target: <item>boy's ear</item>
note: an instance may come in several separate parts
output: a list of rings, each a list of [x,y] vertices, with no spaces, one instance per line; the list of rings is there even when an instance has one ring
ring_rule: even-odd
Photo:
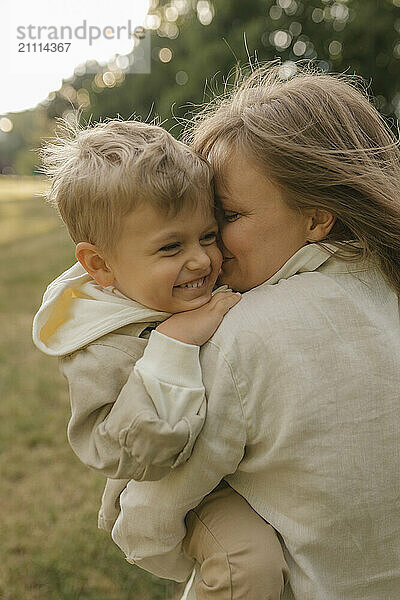
[[[312,242],[316,242],[321,241],[327,237],[333,226],[336,220],[336,217],[326,210],[320,209],[310,209],[306,211],[308,217],[307,226],[307,241]]]
[[[113,271],[107,263],[100,250],[94,245],[87,242],[79,242],[76,246],[75,254],[77,259],[92,278],[100,285],[105,287],[113,284],[115,279]]]

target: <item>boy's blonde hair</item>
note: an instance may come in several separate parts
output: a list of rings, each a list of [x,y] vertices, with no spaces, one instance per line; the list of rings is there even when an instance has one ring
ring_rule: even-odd
[[[175,138],[161,127],[136,121],[111,120],[81,129],[78,125],[64,125],[58,136],[41,150],[44,173],[50,178],[51,187],[46,197],[57,209],[75,243],[83,241],[90,242],[106,253],[112,254],[121,231],[123,217],[139,206],[149,204],[168,218],[174,217],[183,208],[210,210],[213,206],[212,171],[206,160]]]
[[[400,293],[400,157],[399,144],[382,118],[369,101],[364,91],[358,89],[359,78],[319,73],[309,66],[299,67],[291,78],[287,78],[287,68],[281,64],[271,63],[253,70],[248,76],[240,77],[230,92],[216,98],[197,115],[187,132],[186,138],[193,148],[209,159],[217,175],[235,151],[243,153],[259,166],[265,175],[280,186],[288,205],[299,210],[310,207],[324,209],[336,216],[337,220],[326,240],[342,248],[341,257],[350,260],[361,257],[377,260],[388,280]],[[347,243],[352,240],[360,241],[361,248]]]

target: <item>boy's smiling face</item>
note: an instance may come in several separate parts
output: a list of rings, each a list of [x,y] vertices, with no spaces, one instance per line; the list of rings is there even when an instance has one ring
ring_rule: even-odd
[[[113,274],[115,287],[126,296],[156,310],[173,313],[195,309],[208,302],[222,264],[222,255],[216,243],[218,228],[212,209],[196,208],[192,210],[184,208],[174,217],[168,218],[151,206],[140,206],[124,218],[122,232],[112,257],[105,260]],[[192,283],[200,287],[188,287],[184,285]]]

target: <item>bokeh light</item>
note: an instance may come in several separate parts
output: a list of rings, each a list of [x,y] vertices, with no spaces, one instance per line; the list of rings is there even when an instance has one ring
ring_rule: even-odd
[[[294,15],[296,14],[298,9],[298,5],[296,1],[294,0],[292,0],[288,7],[284,9],[287,15]]]
[[[161,17],[159,13],[151,13],[153,14],[148,14],[145,19],[145,27],[148,29],[155,30],[159,28],[161,24]]]
[[[190,9],[190,5],[188,1],[189,0],[172,0],[172,4],[178,11],[179,15],[183,15],[188,13]]]
[[[99,73],[95,75],[94,81],[95,87],[99,90],[103,89],[105,86],[105,84],[103,80],[103,74],[101,73]]]
[[[344,21],[348,19],[349,15],[349,10],[347,6],[345,4],[335,3],[335,5],[334,3],[330,9],[330,10],[332,17],[338,20]]]
[[[188,82],[189,78],[189,77],[186,71],[178,71],[176,74],[176,81],[178,85],[184,85]]]
[[[77,91],[76,98],[78,106],[82,107],[83,108],[88,108],[90,105],[90,96],[88,92],[85,88],[82,88]]]
[[[5,117],[1,117],[3,118],[0,118],[0,131],[4,133],[8,133],[12,131],[13,127],[13,123],[12,122],[9,118]]]
[[[167,20],[171,22],[175,22],[178,18],[179,16],[179,12],[176,6],[172,5],[165,7],[165,16]]]
[[[109,71],[105,71],[107,72],[103,73],[102,77],[104,84],[108,87],[114,87],[116,83],[116,78],[113,72]]]
[[[73,103],[76,99],[76,91],[72,85],[68,84],[64,84],[60,90],[60,94],[67,100]]]
[[[165,47],[159,50],[159,58],[161,62],[166,63],[170,62],[172,58],[172,52],[170,49],[170,48]]]
[[[315,8],[312,13],[311,17],[314,22],[317,23],[321,23],[324,19],[324,11],[320,8]]]
[[[296,36],[300,35],[302,30],[302,26],[301,23],[295,21],[291,23],[289,27],[289,31],[291,35]]]
[[[197,8],[197,15],[199,20],[202,25],[208,25],[212,22],[214,14],[213,7],[208,0],[198,0],[196,8]]]
[[[292,39],[292,37],[288,32],[280,30],[276,30],[278,31],[274,31],[271,35],[272,42],[274,46],[278,49],[284,50],[290,46]]]
[[[123,70],[128,68],[129,66],[129,59],[127,56],[123,55],[119,55],[116,59],[116,63],[119,68]]]
[[[86,73],[86,68],[85,64],[81,64],[74,68],[74,75],[78,77],[84,76]]]
[[[62,113],[62,117],[66,122],[72,124],[70,125],[74,125],[76,123],[77,117],[76,112],[70,109],[68,109]]]
[[[125,79],[125,74],[123,71],[119,70],[118,70],[114,72],[115,80],[116,78],[116,82],[119,86]]]
[[[333,40],[329,45],[329,53],[330,55],[335,57],[341,54],[342,50],[342,45],[339,41],[335,40]]]
[[[285,80],[289,79],[290,78],[295,75],[297,71],[297,67],[294,61],[285,61],[279,69],[278,74],[280,79]]]
[[[303,41],[296,41],[294,45],[293,46],[293,53],[297,56],[299,57],[305,54],[307,47],[306,43]]]
[[[163,22],[160,26],[157,31],[157,34],[161,37],[167,37],[171,39],[175,39],[178,37],[179,33],[179,29],[175,23],[171,22]]]
[[[271,19],[275,20],[279,20],[281,18],[282,14],[282,9],[280,6],[274,5],[270,7],[269,16],[270,14]]]
[[[318,61],[317,65],[319,69],[320,70],[324,72],[329,72],[331,68],[331,64],[327,61],[323,60],[319,60],[321,61]]]

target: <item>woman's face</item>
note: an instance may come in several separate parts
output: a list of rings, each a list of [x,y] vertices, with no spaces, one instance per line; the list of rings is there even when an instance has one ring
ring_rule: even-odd
[[[248,161],[244,155],[238,154],[226,166],[216,180],[217,212],[222,242],[221,247],[224,258],[218,283],[227,284],[235,290],[244,292],[263,283],[278,271],[290,257],[306,244],[309,231],[309,221],[310,217],[292,209],[285,203],[281,190],[264,176],[254,163]]]

